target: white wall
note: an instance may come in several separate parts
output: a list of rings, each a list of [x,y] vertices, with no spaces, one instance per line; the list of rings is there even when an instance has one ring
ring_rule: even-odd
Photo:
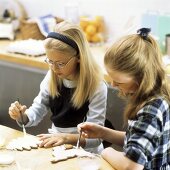
[[[152,11],[156,11],[162,13],[170,13],[170,1],[168,0],[17,0],[23,4],[29,17],[33,17],[45,15],[50,13],[51,14],[62,17],[62,18],[66,18],[66,12],[65,14],[66,5],[69,4],[73,4],[77,5],[78,9],[78,15],[88,15],[92,16],[99,15],[105,16],[104,17],[108,30],[109,34],[109,38],[111,41],[115,39],[121,35],[127,33],[135,32],[140,26],[140,20],[141,14],[149,10]],[[3,4],[7,3],[7,1],[11,3],[13,1],[11,0],[0,0],[0,7]]]

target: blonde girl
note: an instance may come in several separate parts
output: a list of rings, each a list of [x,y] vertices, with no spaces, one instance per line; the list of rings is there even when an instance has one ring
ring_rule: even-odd
[[[57,24],[54,32],[50,32],[45,40],[46,60],[45,60],[49,65],[49,71],[40,85],[40,91],[30,108],[26,110],[26,106],[20,105],[17,101],[11,104],[9,111],[10,117],[21,123],[19,111],[22,111],[24,118],[24,122],[26,126],[36,126],[51,109],[51,116],[52,126],[49,130],[49,134],[42,134],[38,135],[42,141],[39,147],[49,147],[64,144],[71,144],[76,145],[77,139],[78,139],[77,124],[81,123],[85,117],[87,122],[93,122],[100,125],[104,125],[106,109],[107,87],[103,80],[103,76],[101,69],[95,61],[92,56],[86,39],[82,31],[77,25],[67,22],[62,22]],[[81,146],[90,151],[97,153],[101,151],[103,147],[100,139],[82,139],[80,142]]]

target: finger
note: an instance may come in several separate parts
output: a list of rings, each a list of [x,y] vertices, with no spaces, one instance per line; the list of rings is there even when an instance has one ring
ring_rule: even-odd
[[[46,145],[47,140],[42,140],[42,141],[39,145],[39,147],[44,147],[45,143]]]
[[[16,116],[13,112],[9,111],[9,114],[12,119],[16,120],[18,117],[19,116]]]
[[[81,124],[77,125],[77,129],[80,134],[81,130],[81,125],[79,125]]]
[[[56,142],[52,145],[53,147],[62,145],[64,143],[61,141],[57,141],[59,142]]]
[[[15,116],[19,115],[18,112],[14,111],[16,110],[10,109],[9,110],[9,114],[12,116],[16,115]]]
[[[50,134],[40,134],[36,136],[39,137],[40,140],[44,140],[52,137],[52,135]]]
[[[14,113],[13,112],[9,110],[8,113],[10,116],[10,117],[14,116]]]
[[[79,123],[79,127],[80,127],[82,131],[90,129],[93,127],[93,123],[89,122],[84,122],[80,124]]]
[[[88,134],[84,132],[82,132],[82,137],[87,138],[89,138]]]
[[[16,111],[20,111],[18,112],[22,111],[23,114],[27,108],[25,105],[22,105],[17,101],[13,103],[12,102],[11,107],[13,107]]]
[[[15,120],[18,118],[14,115],[11,115],[10,117]]]
[[[52,147],[55,142],[56,144],[56,141],[52,139],[51,139],[47,141],[44,145],[45,148]]]
[[[16,114],[20,112],[20,107],[17,107],[14,103],[12,104],[11,105],[9,109],[11,111],[16,113]]]
[[[9,114],[11,118],[16,120],[16,118],[17,120],[19,116],[17,116],[19,115],[13,112],[9,111]]]
[[[41,137],[52,137],[54,135],[50,134],[39,134],[36,136]]]
[[[41,137],[45,135],[46,134],[39,134],[35,136],[40,137]]]
[[[9,110],[13,110],[17,109],[17,106],[15,104],[11,104],[11,107],[10,105]]]
[[[16,107],[20,109],[21,105],[18,101],[15,101],[15,102],[11,104],[11,106],[15,105]]]
[[[81,130],[82,127],[83,129],[86,124],[84,123],[79,123],[81,124],[78,124],[78,126]]]
[[[28,108],[24,105],[20,107],[22,108],[20,109],[23,114],[26,110]]]
[[[42,141],[46,140],[47,139],[51,137],[41,136],[43,137],[39,137],[39,140]]]

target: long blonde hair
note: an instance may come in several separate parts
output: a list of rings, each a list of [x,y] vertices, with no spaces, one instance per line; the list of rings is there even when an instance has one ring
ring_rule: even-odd
[[[150,36],[147,37],[147,39],[143,39],[140,35],[136,34],[128,35],[123,37],[119,40],[113,44],[113,46],[109,49],[105,55],[104,62],[105,62],[105,66],[109,68],[120,72],[125,73],[134,78],[134,80],[138,82],[139,87],[128,104],[125,110],[124,116],[126,121],[129,119],[135,119],[136,115],[140,108],[144,105],[149,101],[152,100],[158,96],[163,96],[169,103],[170,99],[170,90],[168,84],[166,75],[163,66],[161,53],[158,45],[156,41]]]
[[[71,101],[72,101],[74,107],[79,108],[94,94],[99,85],[99,84],[103,78],[103,74],[101,70],[92,55],[90,51],[89,45],[82,31],[79,26],[65,21],[56,25],[55,32],[62,34],[73,40],[77,45],[79,49],[79,53],[77,55],[77,51],[75,49],[59,40],[51,38],[47,38],[45,41],[45,46],[46,50],[54,50],[69,54],[70,55],[78,57],[80,61],[79,66],[77,72],[77,85],[72,97]],[[50,93],[53,98],[60,95],[59,92],[62,82],[62,80],[56,76],[52,69],[51,70],[50,92]]]

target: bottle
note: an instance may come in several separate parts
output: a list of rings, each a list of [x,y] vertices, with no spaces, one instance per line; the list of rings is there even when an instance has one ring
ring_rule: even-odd
[[[170,58],[170,34],[166,34],[166,53]]]
[[[11,18],[10,13],[8,9],[5,9],[4,13],[3,11],[3,21],[8,23],[11,22]]]
[[[78,5],[74,4],[72,4],[68,3],[67,5],[66,3],[65,10],[65,19],[69,21],[69,22],[76,23],[76,24],[79,23],[79,14]]]

